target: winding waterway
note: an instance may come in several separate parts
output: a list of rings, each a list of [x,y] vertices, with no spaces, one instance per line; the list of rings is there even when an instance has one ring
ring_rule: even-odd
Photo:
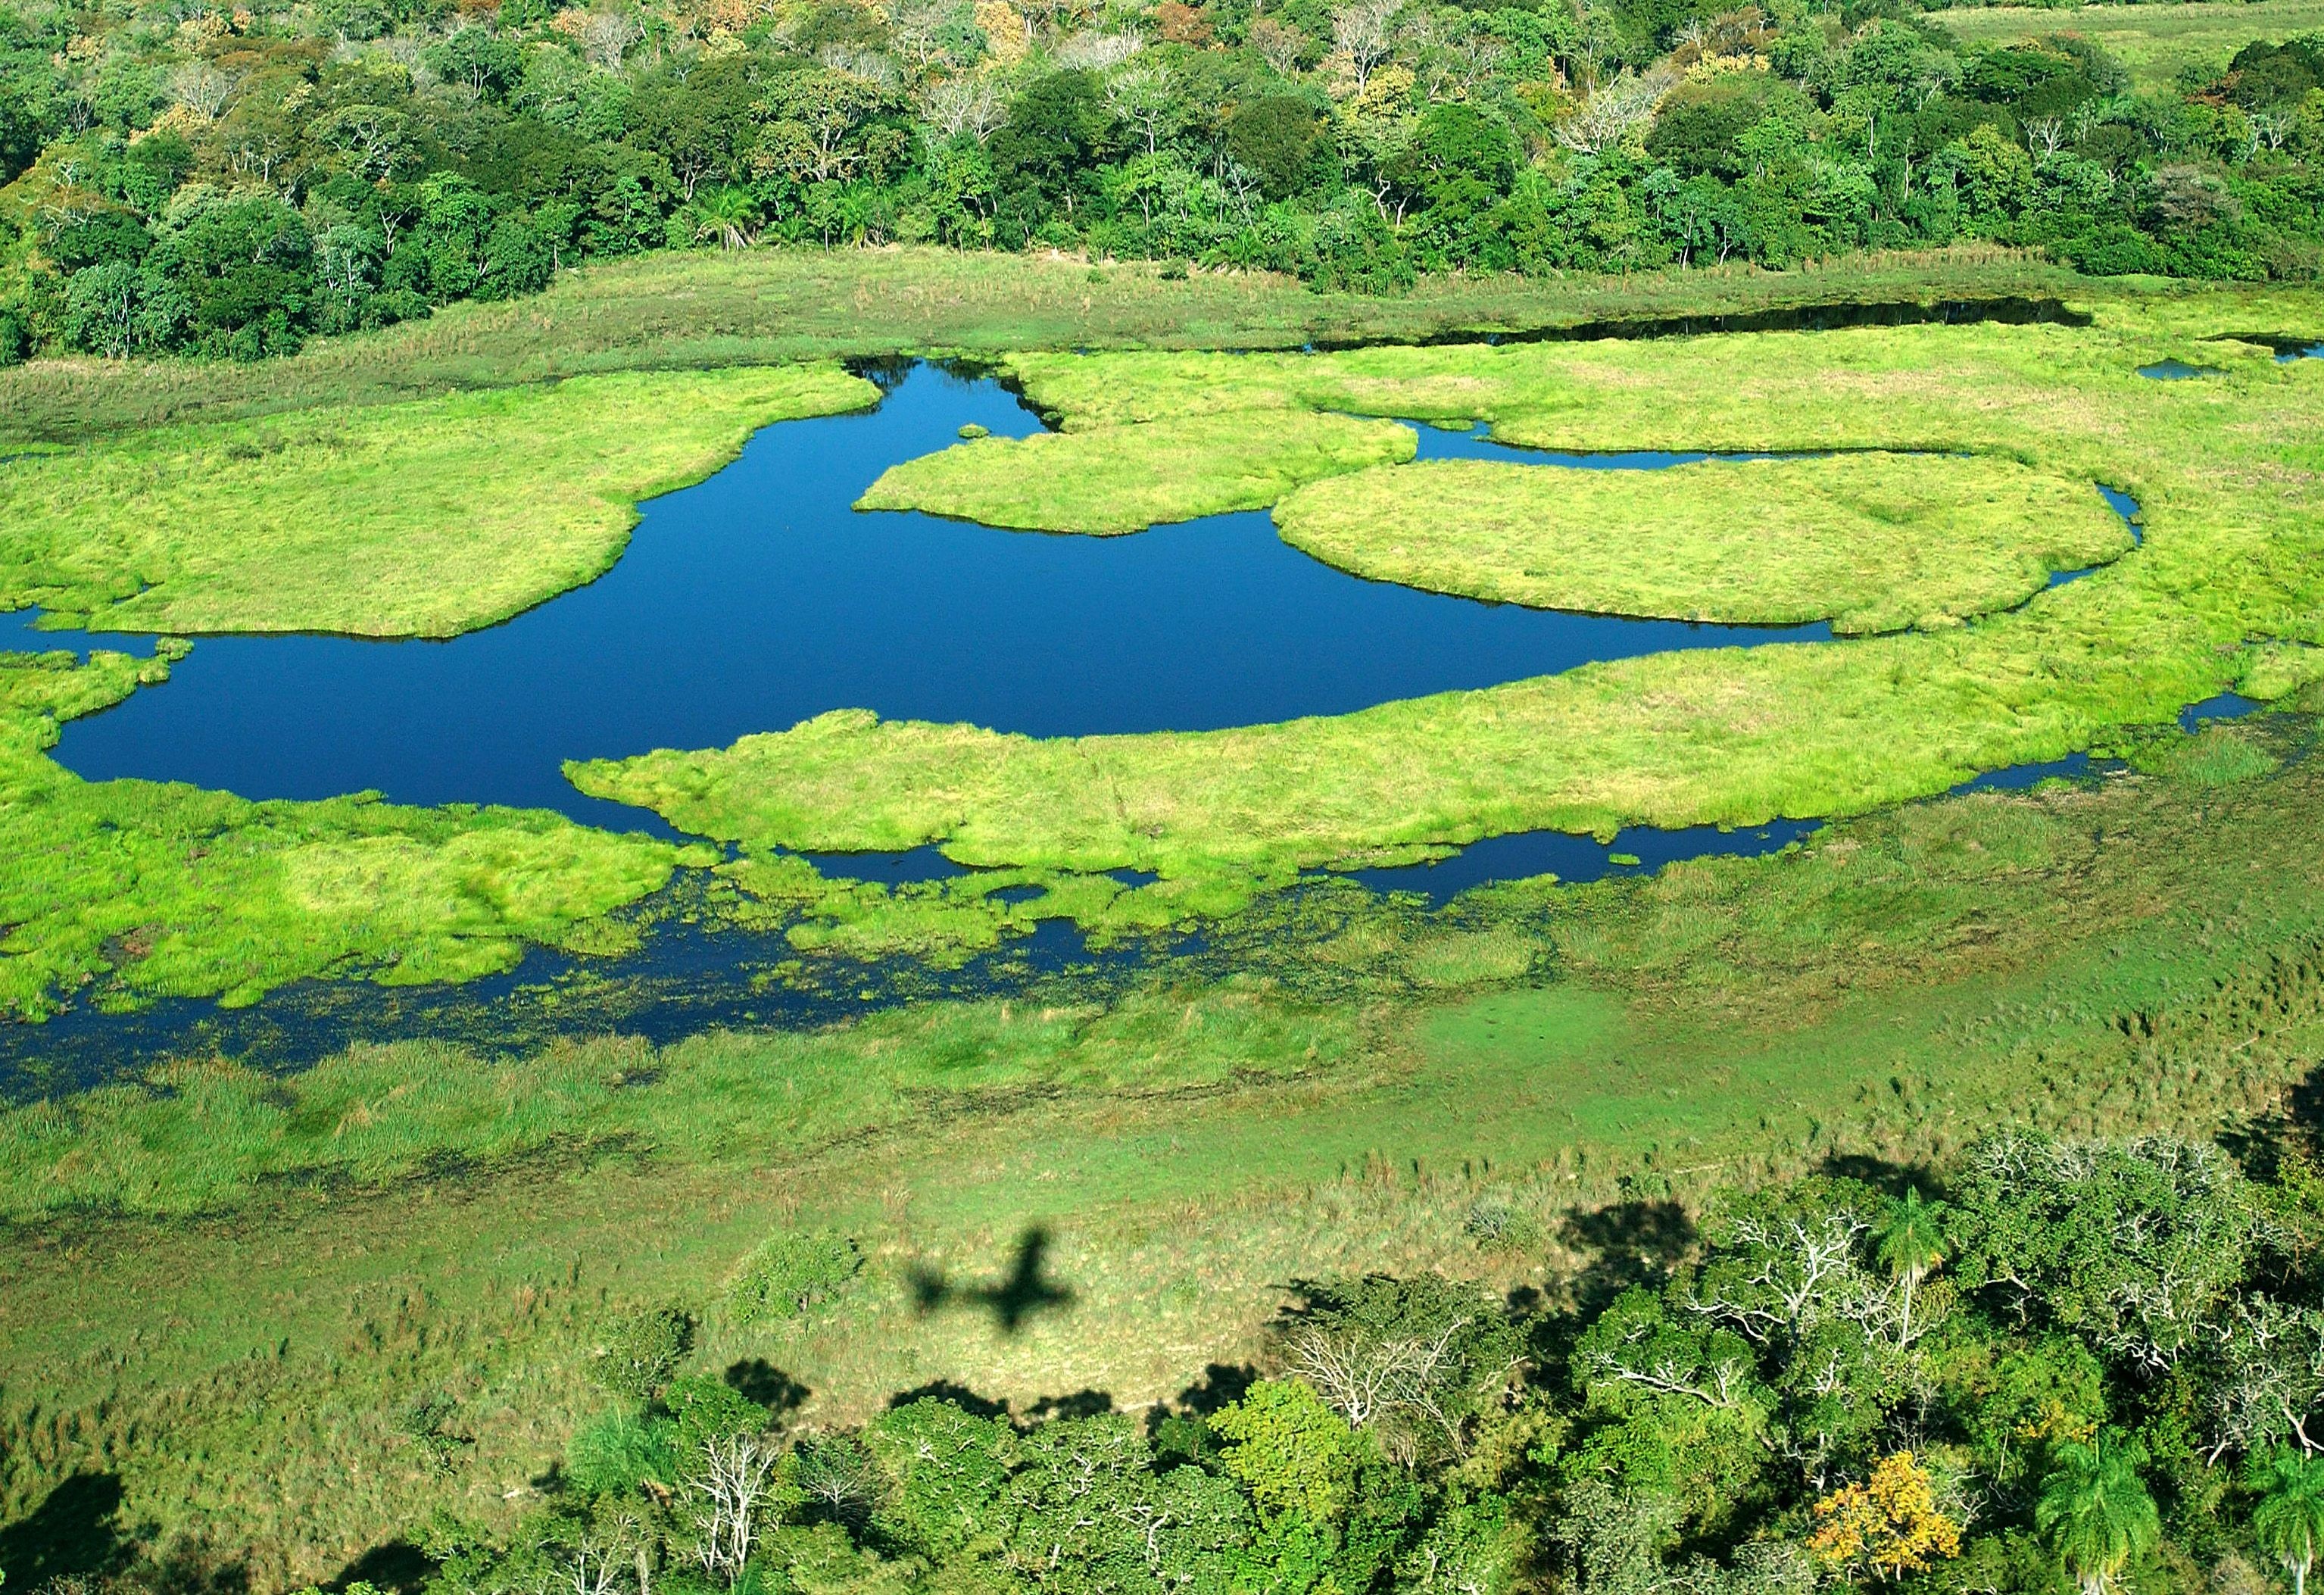
[[[607,576],[500,626],[441,643],[296,635],[201,638],[165,685],[67,727],[57,757],[84,777],[179,779],[255,798],[318,798],[367,788],[410,803],[482,802],[549,807],[600,825],[653,827],[653,816],[580,796],[560,776],[562,761],[727,743],[840,707],[1044,736],[1205,729],[1348,712],[1388,701],[1554,673],[1589,661],[1672,650],[1828,638],[1829,626],[1735,627],[1555,613],[1476,602],[1351,576],[1286,546],[1264,512],[1215,516],[1112,539],[1004,531],[917,513],[854,512],[851,503],[887,466],[948,446],[964,423],[1021,437],[1040,422],[995,381],[913,366],[871,413],[778,424],[760,431],[735,462],[703,483],[648,502],[629,549]],[[1466,441],[1433,433],[1428,453]],[[1609,467],[1667,462],[1609,456]]]
[[[563,760],[723,744],[841,706],[1038,735],[1197,730],[1351,711],[1383,702],[1554,673],[1586,662],[1681,649],[1825,640],[1830,626],[1745,627],[1547,612],[1435,594],[1350,576],[1286,546],[1265,512],[1221,515],[1111,539],[1006,531],[916,513],[855,512],[852,502],[889,465],[945,447],[970,423],[1009,437],[1038,431],[1038,418],[992,379],[922,364],[877,373],[886,392],[873,411],[766,427],[724,471],[646,504],[631,545],[608,575],[497,627],[445,642],[284,635],[202,637],[165,683],[66,727],[57,757],[84,777],[180,779],[256,798],[319,798],[364,789],[410,803],[482,802],[551,808],[595,825],[668,832],[656,815],[579,795],[561,777]],[[647,1024],[555,985],[574,965],[539,953],[515,975],[435,995],[317,982],[232,1016],[206,1002],[167,1002],[135,1017],[76,1011],[0,1039],[0,1074],[37,1056],[82,1082],[138,1056],[196,1045],[297,1062],[368,1034],[452,1032],[483,1008],[536,1010],[520,1031],[622,1028],[677,1035],[711,1022],[807,1021],[861,1008],[856,987],[769,996],[748,978],[787,954],[779,940],[665,927],[622,972],[664,992]],[[1750,830],[1627,831],[1609,844],[1551,833],[1487,839],[1434,864],[1357,872],[1363,884],[1443,900],[1468,885],[1550,872],[1577,881],[1705,854],[1773,852],[1814,828],[1790,822]],[[1060,925],[963,972],[907,977],[903,996],[977,989],[1091,961]],[[1590,469],[1654,469],[1717,456],[1692,453],[1553,454],[1422,425],[1420,458],[1489,457]],[[817,858],[830,872],[899,883],[961,872],[934,847],[899,855]],[[148,647],[145,640],[36,631],[23,613],[0,617],[0,647]]]

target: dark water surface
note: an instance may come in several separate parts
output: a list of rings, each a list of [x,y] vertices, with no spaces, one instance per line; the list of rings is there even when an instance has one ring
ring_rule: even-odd
[[[949,446],[965,422],[1016,437],[1039,430],[1038,419],[996,383],[918,365],[869,414],[777,424],[758,433],[737,461],[703,483],[650,502],[628,549],[607,576],[498,627],[444,642],[280,635],[201,638],[166,684],[67,727],[57,757],[84,777],[179,779],[255,798],[319,798],[369,788],[409,803],[484,802],[553,808],[594,825],[655,829],[650,814],[580,796],[561,777],[562,761],[719,746],[838,707],[1040,735],[1208,729],[1347,712],[1397,699],[1554,673],[1588,661],[1683,649],[1828,638],[1829,626],[1742,627],[1553,613],[1484,603],[1350,576],[1282,544],[1265,512],[1222,515],[1112,539],[1003,531],[916,513],[853,512],[851,502],[889,465]],[[1697,456],[1585,456],[1572,462],[1635,469]],[[24,632],[23,647],[107,640]],[[1462,440],[1424,431],[1428,453],[1452,450]]]

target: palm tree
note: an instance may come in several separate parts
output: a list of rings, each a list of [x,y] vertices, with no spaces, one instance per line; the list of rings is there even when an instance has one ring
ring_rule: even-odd
[[[2153,1544],[2160,1534],[2159,1512],[2137,1472],[2138,1453],[2102,1436],[2086,1443],[2068,1443],[2058,1447],[2058,1464],[2043,1480],[2034,1520],[2086,1595],[2102,1595],[2127,1563]]]
[[[1912,1311],[1917,1286],[1945,1261],[1950,1243],[1946,1224],[1950,1210],[1944,1202],[1924,1202],[1916,1187],[1911,1187],[1903,1198],[1891,1203],[1877,1231],[1877,1258],[1899,1282],[1903,1292],[1899,1344],[1912,1339]]]
[[[2254,1458],[2246,1482],[2261,1496],[2252,1514],[2252,1531],[2259,1547],[2275,1558],[2294,1578],[2294,1595],[2304,1595],[2305,1579],[2320,1545],[2324,1545],[2324,1458],[2304,1456],[2287,1448],[2277,1451],[2264,1460]]]
[[[697,193],[692,205],[695,236],[698,239],[717,238],[726,252],[744,248],[755,243],[759,218],[757,207],[749,193],[739,187],[723,186]]]

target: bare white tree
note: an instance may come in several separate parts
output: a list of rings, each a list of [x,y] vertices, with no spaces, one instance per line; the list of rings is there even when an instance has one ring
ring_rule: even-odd
[[[1179,115],[1176,79],[1167,64],[1155,61],[1130,65],[1110,76],[1106,85],[1106,99],[1117,116],[1138,132],[1150,154],[1158,147],[1159,139],[1168,132]]]
[[[775,1448],[764,1435],[747,1435],[724,1436],[709,1442],[704,1448],[702,1472],[686,1482],[685,1490],[695,1498],[694,1518],[699,1535],[695,1554],[706,1572],[732,1589],[747,1563],[755,1541],[757,1514],[770,1488],[777,1455]]]
[[[618,70],[630,49],[644,37],[644,27],[634,16],[623,12],[598,11],[591,14],[581,34],[585,53],[591,61],[609,71]]]
[[[1289,77],[1295,75],[1307,41],[1305,36],[1295,26],[1267,17],[1259,17],[1251,23],[1248,34],[1248,41],[1279,75]]]
[[[620,1553],[588,1537],[575,1545],[550,1549],[549,1558],[551,1572],[549,1588],[560,1595],[616,1595],[620,1588]]]
[[[2054,157],[2066,142],[2066,130],[2060,119],[2052,117],[2032,119],[2024,125],[2029,147],[2038,156],[2043,158]]]
[[[170,91],[175,102],[210,118],[221,113],[235,85],[235,77],[208,60],[195,59],[181,63],[171,69],[169,81]]]
[[[1053,58],[1064,69],[1107,72],[1138,53],[1144,46],[1144,41],[1135,32],[1109,32],[1092,30],[1074,34],[1057,46]]]
[[[1332,13],[1334,46],[1347,55],[1353,71],[1357,94],[1360,97],[1376,69],[1391,58],[1393,44],[1393,25],[1402,7],[1403,0],[1349,0]]]
[[[1001,95],[990,80],[982,78],[955,78],[943,80],[930,87],[924,98],[923,112],[927,124],[945,141],[968,132],[981,143],[1002,124],[1007,111]]]
[[[1617,148],[1651,124],[1657,105],[1672,85],[1668,75],[1659,70],[1644,74],[1627,71],[1595,88],[1577,110],[1556,126],[1555,136],[1563,146],[1577,152],[1596,155]]]

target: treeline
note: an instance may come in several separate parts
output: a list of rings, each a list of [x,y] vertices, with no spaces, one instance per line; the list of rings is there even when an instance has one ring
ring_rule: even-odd
[[[1323,284],[1389,292],[1429,271],[1629,271],[1741,259],[1780,267],[1810,256],[1977,238],[2043,247],[2088,270],[2253,279],[2314,276],[2324,235],[2324,40],[2248,47],[2223,77],[2139,94],[2099,48],[2070,35],[2009,48],[1966,48],[1898,0],[1784,0],[1731,10],[1718,0],[21,0],[0,23],[0,358],[42,350],[263,356],[309,337],[410,318],[444,301],[529,294],[564,265],[659,248],[932,242],[969,249],[1065,248],[1214,267],[1273,268]]]
[[[796,1391],[763,1364],[687,1373],[688,1317],[671,1308],[614,1324],[592,1367],[614,1405],[575,1436],[543,1503],[505,1534],[439,1517],[423,1538],[438,1563],[430,1595],[882,1590],[1491,1592],[1551,1586],[1585,1595],[1804,1595],[1821,1585],[1885,1585],[1934,1595],[2203,1588],[2230,1595],[2302,1583],[2324,1530],[2324,1177],[2301,1160],[2260,1182],[2214,1147],[2163,1139],[2089,1144],[2012,1129],[1971,1148],[1942,1189],[1825,1176],[1713,1202],[1700,1228],[1669,1202],[1635,1201],[1587,1222],[1600,1262],[1577,1286],[1597,1305],[1560,1309],[1434,1277],[1308,1282],[1276,1325],[1266,1368],[1213,1375],[1169,1407],[1124,1414],[1089,1396],[1020,1417],[957,1391],[916,1394],[858,1429],[797,1424]],[[731,1282],[724,1312],[739,1322],[797,1313],[847,1290],[861,1259],[845,1240],[775,1240]],[[458,1415],[426,1401],[406,1411],[405,1428],[447,1470],[461,1465]],[[1482,1244],[1528,1247],[1540,1239],[1525,1212],[1480,1206],[1470,1226]]]

